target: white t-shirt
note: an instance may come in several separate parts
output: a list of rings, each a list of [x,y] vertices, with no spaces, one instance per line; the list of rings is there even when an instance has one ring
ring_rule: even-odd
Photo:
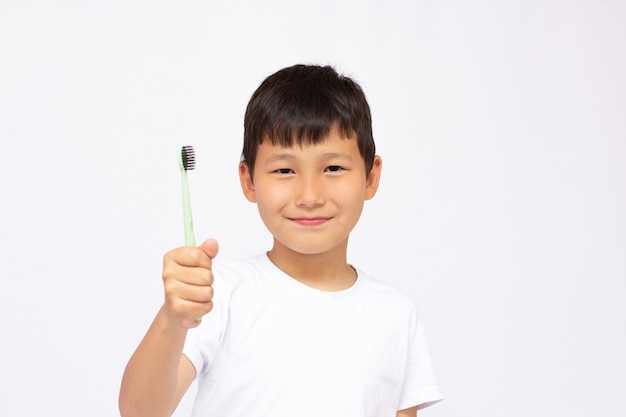
[[[189,331],[183,352],[196,367],[198,382],[198,391],[193,410],[193,417],[308,416],[323,417],[395,417],[397,410],[415,406],[424,407],[443,398],[434,373],[422,322],[412,301],[400,292],[360,271],[355,284],[345,291],[327,292],[314,289],[300,283],[277,268],[263,253],[242,262],[214,262],[214,307],[198,328]]]

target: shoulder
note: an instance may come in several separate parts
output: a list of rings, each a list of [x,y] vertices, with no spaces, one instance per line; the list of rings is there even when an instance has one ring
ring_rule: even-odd
[[[225,259],[217,257],[213,261],[212,270],[216,285],[228,287],[236,286],[243,282],[245,282],[259,275],[259,267],[257,266],[256,255],[239,259]]]
[[[260,254],[238,259],[222,259],[216,258],[213,262],[212,270],[214,277],[214,282],[213,287],[217,290],[226,291],[230,292],[240,287],[253,287],[264,283],[268,274],[265,258],[266,254]]]
[[[386,307],[394,311],[399,311],[406,314],[417,315],[417,307],[414,301],[410,296],[388,283],[374,277],[361,270],[357,269],[361,283],[361,290],[362,296]]]
[[[232,259],[214,258],[212,270],[217,274],[235,278],[250,275],[258,268],[255,261],[258,256],[251,256],[246,258],[236,259]]]
[[[405,293],[396,287],[361,270],[357,269],[358,275],[362,282],[363,289],[381,297],[385,297],[394,299],[404,303],[412,304],[413,302],[411,298]]]

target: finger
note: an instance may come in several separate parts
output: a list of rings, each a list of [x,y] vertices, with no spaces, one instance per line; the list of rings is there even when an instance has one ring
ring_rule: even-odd
[[[165,264],[162,276],[163,282],[166,289],[178,288],[179,285],[200,286],[211,286],[214,280],[212,271],[210,269],[197,267],[186,267],[175,264]]]
[[[213,308],[213,302],[209,301],[205,303],[197,303],[180,300],[178,302],[170,307],[170,312],[181,319],[186,327],[194,327],[198,324],[196,318],[200,318],[211,312]]]
[[[212,300],[214,293],[212,286],[202,286],[190,285],[178,282],[170,285],[166,289],[166,296],[171,299],[175,303],[179,300],[195,303],[204,303]]]
[[[197,267],[181,267],[175,270],[174,270],[171,276],[175,280],[189,285],[202,286],[208,286],[212,285],[214,280],[212,271],[210,269]]]
[[[179,265],[191,267],[199,267],[210,268],[212,264],[211,259],[202,249],[190,246],[185,246],[173,250],[165,254],[163,259],[164,267],[175,265]]]
[[[219,248],[218,242],[214,239],[207,239],[200,245],[200,249],[205,253],[211,258],[215,258],[217,255]]]

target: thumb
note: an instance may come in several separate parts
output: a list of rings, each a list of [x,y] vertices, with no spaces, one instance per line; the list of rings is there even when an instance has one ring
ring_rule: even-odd
[[[214,258],[217,255],[219,247],[218,242],[214,239],[207,239],[200,245],[200,249],[206,253],[210,258]]]

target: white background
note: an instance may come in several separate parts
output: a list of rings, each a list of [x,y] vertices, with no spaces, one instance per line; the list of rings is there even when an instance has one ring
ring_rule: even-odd
[[[268,249],[271,241],[252,206],[240,194],[237,176],[244,108],[251,93],[267,75],[294,62],[331,64],[361,83],[371,104],[378,150],[385,162],[380,193],[369,203],[351,239],[350,262],[411,294],[422,310],[445,401],[419,413],[428,416],[626,416],[626,219],[626,2],[617,0],[455,1],[112,1],[2,1],[0,5],[0,332],[0,416],[117,416],[117,397],[122,370],[162,301],[161,254],[184,243],[177,152],[180,145],[195,145],[198,163],[190,179],[197,239],[217,237],[223,258],[241,257]],[[190,400],[186,398],[176,416],[188,416]]]

